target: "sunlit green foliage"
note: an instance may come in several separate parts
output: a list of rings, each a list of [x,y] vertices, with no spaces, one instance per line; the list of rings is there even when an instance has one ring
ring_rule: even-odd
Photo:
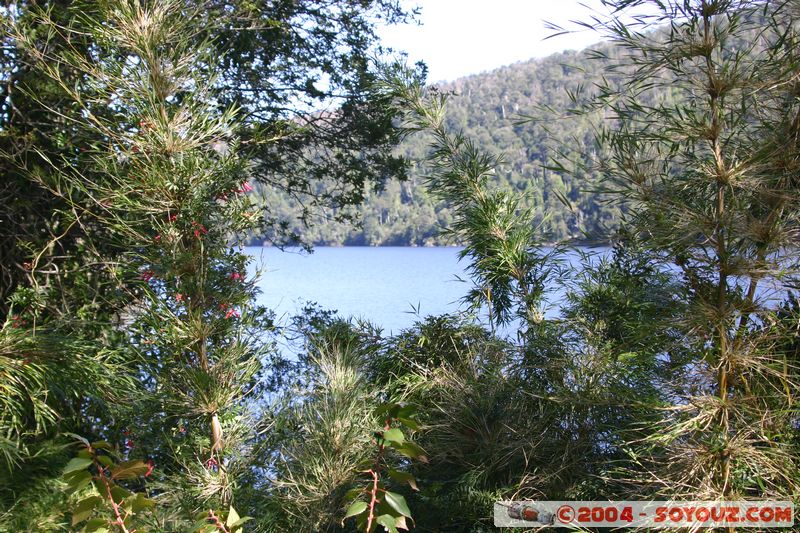
[[[255,287],[246,272],[247,256],[231,247],[237,236],[257,226],[259,217],[247,195],[246,164],[235,155],[237,141],[233,136],[236,109],[219,109],[213,101],[215,63],[212,48],[186,39],[203,15],[202,9],[181,12],[177,3],[163,2],[151,7],[132,0],[83,10],[68,27],[61,27],[43,11],[34,22],[65,51],[52,56],[50,47],[39,48],[20,24],[16,39],[60,89],[70,106],[60,113],[82,137],[95,140],[83,148],[92,157],[81,167],[69,159],[55,160],[40,154],[48,167],[32,171],[32,180],[75,208],[75,223],[99,225],[116,245],[115,270],[129,299],[123,323],[137,359],[133,363],[143,389],[128,398],[130,411],[121,414],[115,425],[127,424],[123,449],[129,463],[142,454],[155,458],[163,475],[157,480],[159,509],[176,525],[202,510],[226,509],[232,498],[241,446],[248,437],[249,421],[243,398],[253,387],[263,343],[254,339],[251,328],[268,329],[262,311],[251,307]],[[73,39],[91,35],[96,47],[89,58],[72,46]],[[117,506],[130,503],[129,495],[109,498],[120,529],[127,530]],[[82,73],[83,83],[74,87],[61,74],[64,69]],[[170,426],[182,426],[185,430],[164,441]],[[147,440],[149,432],[157,433],[160,443]],[[78,503],[79,514],[89,510]]]
[[[641,483],[670,497],[717,499],[760,497],[790,498],[798,493],[798,472],[792,439],[787,437],[798,422],[793,406],[798,384],[795,355],[777,347],[783,334],[777,326],[776,305],[796,282],[799,202],[797,177],[798,101],[796,93],[798,10],[794,3],[704,0],[695,2],[606,2],[620,11],[650,4],[653,13],[626,26],[616,18],[595,20],[592,25],[607,33],[623,54],[610,64],[622,83],[603,84],[579,98],[572,113],[585,115],[600,112],[617,118],[598,125],[594,157],[565,166],[599,174],[606,191],[630,207],[623,221],[655,266],[678,268],[682,287],[672,297],[685,301],[686,309],[674,318],[683,345],[677,352],[665,342],[660,357],[671,361],[673,367],[661,387],[670,391],[670,403],[646,440],[651,449],[638,448],[639,473],[632,473]],[[668,85],[678,100],[653,100],[652,96]],[[642,31],[662,24],[667,27],[658,31]]]

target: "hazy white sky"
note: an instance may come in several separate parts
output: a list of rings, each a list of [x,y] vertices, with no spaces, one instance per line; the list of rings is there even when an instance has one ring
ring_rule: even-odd
[[[576,19],[587,20],[594,9],[601,9],[600,0],[403,0],[403,5],[409,7],[420,6],[420,26],[412,25],[385,27],[379,31],[385,45],[408,52],[410,61],[424,60],[429,68],[428,80],[432,82],[449,80],[535,57],[541,57],[567,49],[581,49],[600,40],[598,33],[589,30],[544,40],[551,32],[545,28],[545,20],[563,26]]]

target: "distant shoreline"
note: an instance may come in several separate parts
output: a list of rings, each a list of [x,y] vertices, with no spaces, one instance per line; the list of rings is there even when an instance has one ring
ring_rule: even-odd
[[[319,244],[311,244],[311,248],[319,248],[323,247],[328,248],[463,248],[464,244],[434,244],[428,245],[406,244],[380,244],[376,245],[362,244],[329,244],[325,243]],[[599,240],[576,240],[566,241],[548,241],[540,243],[540,246],[547,247],[553,247],[559,245],[583,247],[607,247],[612,246],[613,242],[611,239]],[[281,248],[281,246],[268,243],[259,244],[248,244],[247,247],[277,248]],[[286,248],[298,248],[303,247],[299,244],[295,243],[282,246]]]

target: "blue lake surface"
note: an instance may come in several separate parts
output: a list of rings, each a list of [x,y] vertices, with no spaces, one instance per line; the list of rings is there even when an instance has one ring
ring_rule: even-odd
[[[280,323],[287,324],[290,317],[299,313],[307,302],[316,302],[321,309],[336,310],[342,318],[364,318],[382,329],[385,335],[401,332],[425,316],[450,313],[467,307],[461,301],[472,286],[465,272],[467,261],[458,261],[459,247],[317,247],[312,254],[302,253],[298,249],[283,251],[276,248],[248,247],[247,252],[256,259],[250,265],[251,274],[261,268],[259,303],[275,311]],[[564,297],[563,279],[555,271],[550,281],[545,316],[552,318],[558,316]],[[761,298],[777,306],[785,293],[786,288],[760,286],[758,293]],[[579,251],[571,250],[559,256],[564,267],[578,266]],[[580,248],[593,255],[592,263],[610,252],[610,247]],[[513,335],[513,324],[500,334]]]
[[[317,247],[311,255],[295,250],[282,251],[276,248],[249,247],[246,251],[256,259],[251,266],[253,272],[259,267],[263,273],[259,283],[262,292],[258,302],[276,311],[279,320],[284,321],[301,311],[306,302],[316,302],[323,309],[337,310],[341,317],[363,318],[382,328],[385,334],[398,333],[423,317],[453,312],[467,307],[461,300],[472,287],[465,270],[468,261],[458,261],[459,247]],[[563,294],[562,290],[554,290],[548,297],[550,304],[545,315],[552,317],[557,315]],[[572,251],[561,258],[568,264],[575,261],[578,254]],[[594,248],[593,253],[608,254],[609,248]]]
[[[459,309],[460,301],[470,288],[470,283],[459,281],[457,276],[466,279],[462,262],[458,262],[459,247],[317,247],[311,255],[296,250],[284,251],[274,248],[248,247],[247,252],[255,258],[253,269],[261,267],[262,275],[259,285],[262,291],[258,302],[276,311],[279,318],[286,318],[298,313],[306,302],[316,302],[323,309],[336,309],[341,317],[365,318],[384,329],[384,333],[397,332],[412,325],[419,317],[448,313]]]

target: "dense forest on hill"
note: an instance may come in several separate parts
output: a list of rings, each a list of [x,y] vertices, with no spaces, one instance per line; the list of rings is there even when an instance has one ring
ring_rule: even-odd
[[[599,242],[608,240],[618,224],[623,207],[618,200],[603,194],[599,181],[599,171],[588,164],[573,165],[568,169],[553,164],[555,160],[589,159],[596,149],[596,133],[616,119],[604,109],[592,114],[569,112],[604,91],[615,91],[628,74],[619,64],[624,49],[600,42],[582,51],[568,51],[513,64],[439,85],[435,89],[449,96],[445,123],[450,130],[460,132],[483,152],[500,156],[493,187],[522,195],[521,207],[535,210],[536,236],[544,242],[569,241]],[[440,232],[454,221],[452,205],[434,199],[426,189],[426,178],[432,170],[419,163],[430,154],[430,136],[423,135],[408,136],[395,151],[409,163],[407,180],[385,180],[376,184],[364,184],[364,203],[357,208],[311,210],[308,218],[297,214],[304,213],[302,197],[258,186],[266,200],[265,209],[270,220],[282,222],[284,232],[267,233],[268,240],[252,239],[251,244],[269,243],[269,236],[281,241],[287,235],[305,243],[316,245],[422,246],[454,244],[452,236]],[[668,83],[650,84],[637,90],[638,105],[658,107],[674,105],[691,97]],[[733,51],[763,46],[756,32],[747,31],[728,40]],[[654,34],[663,34],[666,29],[651,30]]]
[[[568,51],[547,57],[514,64],[437,86],[439,90],[449,95],[446,124],[452,130],[461,131],[487,153],[502,154],[502,165],[496,169],[496,187],[525,194],[524,206],[535,208],[538,234],[543,240],[602,240],[616,224],[620,211],[618,205],[605,203],[594,191],[592,175],[554,171],[547,168],[553,146],[570,147],[575,155],[591,144],[593,133],[590,119],[574,118],[550,121],[546,124],[525,120],[526,116],[543,108],[562,109],[569,107],[575,91],[591,87],[602,80],[609,63],[608,59],[587,51]],[[268,191],[268,210],[272,216],[288,222],[288,227],[306,242],[317,245],[429,245],[452,244],[452,240],[440,234],[440,229],[449,226],[453,218],[452,208],[432,198],[423,186],[429,169],[422,166],[410,168],[408,181],[389,181],[382,190],[368,189],[365,203],[359,208],[360,228],[349,222],[336,222],[320,216],[307,227],[297,218],[299,201],[277,191]],[[397,151],[410,161],[422,161],[429,151],[430,138],[422,135],[406,138]],[[611,48],[606,45],[598,45],[599,50],[610,54]]]

